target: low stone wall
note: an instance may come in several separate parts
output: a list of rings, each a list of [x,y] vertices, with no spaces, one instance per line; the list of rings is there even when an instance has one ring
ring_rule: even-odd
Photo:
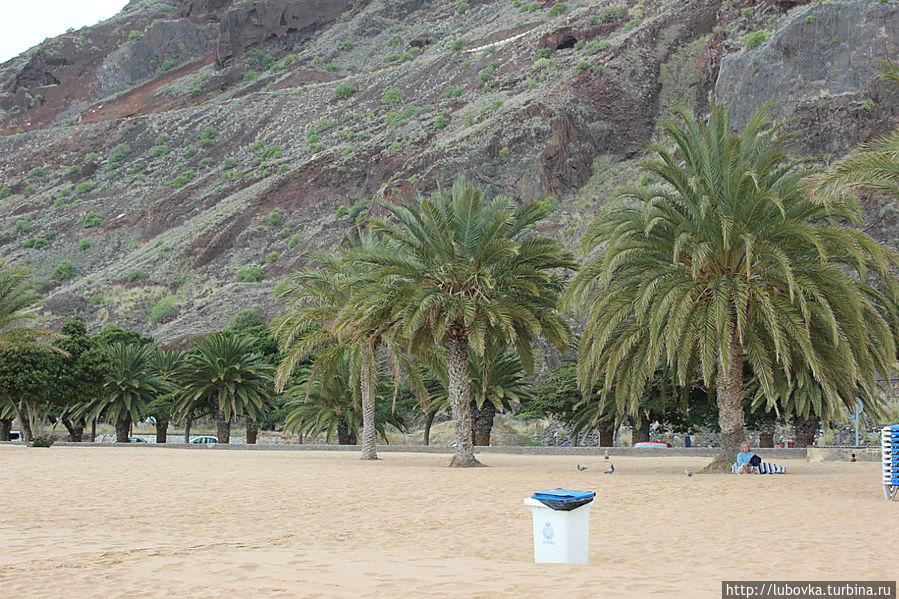
[[[809,462],[848,462],[852,461],[852,456],[855,455],[855,461],[864,462],[880,462],[882,458],[880,447],[810,447],[807,451],[807,458]]]

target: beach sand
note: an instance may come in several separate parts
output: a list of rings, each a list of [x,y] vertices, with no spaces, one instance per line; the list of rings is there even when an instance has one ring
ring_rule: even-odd
[[[815,463],[784,459],[789,474],[781,476],[685,475],[684,470],[699,470],[709,458],[613,458],[615,474],[602,475],[608,463],[600,457],[482,454],[486,469],[446,469],[449,455],[382,453],[378,462],[361,462],[356,452],[178,450],[143,446],[31,448],[3,445],[0,449],[0,588],[7,597],[442,597],[721,597],[721,580],[896,580],[899,567],[891,539],[899,538],[899,502],[884,501],[878,463]],[[557,486],[598,492],[591,513],[589,565],[534,565],[531,514],[521,501],[533,491]],[[578,462],[590,468],[578,473]]]

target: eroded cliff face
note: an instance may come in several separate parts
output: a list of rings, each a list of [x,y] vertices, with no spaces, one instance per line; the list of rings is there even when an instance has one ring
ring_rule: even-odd
[[[347,0],[183,0],[134,0],[115,19],[51,40],[0,68],[0,255],[35,268],[46,281],[45,315],[54,323],[79,314],[95,328],[108,321],[150,332],[172,345],[223,326],[239,311],[257,305],[274,314],[271,291],[278,279],[305,263],[312,252],[340,243],[346,232],[378,210],[369,202],[376,193],[390,199],[427,192],[461,174],[524,201],[554,196],[560,208],[545,230],[572,247],[599,206],[619,184],[640,182],[639,159],[674,105],[704,113],[713,97],[732,104],[737,121],[774,95],[776,115],[792,119],[796,151],[834,158],[864,140],[897,127],[897,94],[869,69],[875,57],[896,55],[897,2],[602,2],[554,7],[554,3],[421,1],[351,3]],[[892,213],[873,200],[869,230],[891,240]],[[175,303],[178,312],[151,324],[149,311],[161,300]],[[54,279],[54,268],[66,259],[77,265],[75,278]],[[239,281],[248,266],[261,267],[267,278],[256,283]],[[767,38],[748,50],[747,40],[759,31]]]

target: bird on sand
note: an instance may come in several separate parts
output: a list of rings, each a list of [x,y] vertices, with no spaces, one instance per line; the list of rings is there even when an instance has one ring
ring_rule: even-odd
[[[579,464],[577,466],[577,470],[579,471],[583,471],[587,469],[588,468],[587,466],[583,466]]]
[[[685,470],[684,472],[688,477],[692,477],[694,473],[691,471]]]
[[[613,464],[610,464],[610,467],[603,473],[606,474],[611,474],[613,473],[615,469]]]
[[[608,450],[605,450],[604,454],[604,458],[605,460],[609,460],[609,454]]]

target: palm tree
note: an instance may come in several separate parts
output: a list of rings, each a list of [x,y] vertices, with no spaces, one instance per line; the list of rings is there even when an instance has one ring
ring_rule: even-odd
[[[25,344],[49,347],[47,339],[54,336],[51,332],[27,325],[38,317],[34,309],[40,300],[40,296],[34,292],[34,285],[31,279],[33,272],[28,269],[9,265],[4,261],[0,261],[0,351]]]
[[[107,420],[115,423],[117,443],[128,443],[132,423],[140,420],[145,416],[148,406],[158,395],[166,393],[169,388],[168,384],[160,374],[152,366],[155,350],[151,345],[138,346],[133,344],[115,343],[109,346],[111,365],[104,386],[106,391],[105,395],[86,404],[79,412],[95,418],[102,414]]]
[[[743,358],[748,361],[766,393],[773,394],[775,375],[779,370],[787,376],[807,367],[819,382],[829,402],[847,402],[857,388],[874,389],[876,374],[886,375],[895,361],[895,344],[883,295],[872,283],[875,278],[886,288],[897,288],[889,267],[897,263],[897,255],[858,230],[839,224],[840,220],[859,222],[856,204],[838,199],[823,205],[805,199],[797,185],[805,173],[779,150],[783,138],[761,109],[738,136],[730,133],[730,114],[722,105],[714,105],[707,125],[697,123],[690,114],[680,110],[681,123],[663,123],[663,131],[676,145],[677,155],[658,143],[650,148],[658,155],[643,166],[663,184],[625,190],[599,213],[580,242],[587,263],[573,280],[565,299],[569,308],[581,308],[587,319],[579,350],[578,378],[582,389],[590,390],[599,377],[605,377],[604,395],[611,389],[621,406],[640,398],[646,382],[662,361],[675,369],[680,386],[691,386],[698,370],[707,388],[715,386],[723,448],[708,469],[727,470],[743,438]]]
[[[854,193],[862,189],[880,193],[893,201],[899,201],[899,128],[890,134],[870,141],[857,148],[827,171],[809,178],[804,184],[805,189],[816,199],[825,201],[832,198]],[[899,85],[899,64],[883,60],[878,60],[878,69],[884,77]]]
[[[350,349],[342,348],[342,355],[330,369],[317,370],[311,364],[297,368],[297,383],[287,388],[286,394],[294,398],[289,404],[294,408],[286,417],[285,430],[311,437],[324,433],[326,442],[330,442],[336,433],[340,445],[355,444],[363,426],[363,417],[352,381],[352,358]],[[373,419],[376,432],[386,439],[386,424],[392,424],[401,430],[405,430],[405,421],[391,411],[377,419]],[[382,398],[387,391],[380,385]],[[316,376],[311,381],[309,376]]]
[[[372,276],[365,268],[347,263],[347,250],[340,249],[316,254],[309,261],[312,266],[299,270],[275,288],[276,299],[288,297],[290,302],[287,312],[272,323],[273,333],[284,356],[277,370],[276,389],[283,389],[294,368],[315,353],[311,375],[306,378],[309,393],[313,382],[322,377],[328,378],[345,358],[344,349],[349,351],[349,388],[362,406],[363,426],[361,459],[377,460],[376,443],[378,428],[375,418],[375,392],[379,376],[379,353],[384,353],[393,365],[394,378],[398,385],[401,372],[408,375],[417,393],[421,396],[423,388],[407,355],[396,339],[397,324],[389,319],[389,310],[371,310],[364,316],[358,312],[345,313],[348,301],[354,290],[370,284]],[[380,242],[371,235],[363,233],[358,242],[351,245],[350,251],[367,251],[376,248]]]
[[[205,337],[194,337],[196,352],[190,353],[176,375],[180,389],[174,410],[183,414],[189,412],[195,404],[211,399],[216,413],[218,443],[228,444],[230,440],[230,427],[232,418],[236,416],[258,418],[263,410],[263,404],[272,392],[272,379],[274,368],[258,354],[252,352],[253,339],[219,332]]]
[[[482,356],[489,341],[514,345],[527,373],[533,370],[532,340],[541,333],[557,346],[564,346],[571,332],[555,306],[562,287],[561,272],[576,267],[572,257],[557,241],[531,234],[535,226],[553,210],[548,203],[538,202],[516,208],[510,199],[501,196],[487,202],[485,193],[459,177],[450,192],[441,188],[431,197],[395,205],[380,202],[396,222],[375,219],[370,226],[384,237],[388,245],[355,253],[351,263],[375,270],[375,279],[355,290],[345,312],[359,315],[363,323],[369,314],[389,311],[414,354],[424,355],[437,345],[448,351],[448,385],[456,438],[456,450],[450,466],[480,466],[473,453],[470,401],[469,349]]]
[[[158,349],[153,356],[151,367],[174,389],[177,382],[176,377],[178,369],[183,365],[185,358],[185,352],[177,350],[166,350]],[[148,415],[154,419],[156,431],[156,443],[167,443],[167,430],[173,408],[175,394],[173,390],[168,393],[156,398],[148,407]]]
[[[512,410],[513,403],[517,405],[533,399],[531,384],[527,381],[519,358],[514,352],[492,343],[486,347],[483,357],[469,350],[469,360],[472,432],[473,446],[490,446],[490,439],[495,413]],[[436,372],[441,384],[432,395],[429,413],[437,414],[450,407],[448,392],[448,377],[444,363],[439,362],[432,365],[432,369]]]

